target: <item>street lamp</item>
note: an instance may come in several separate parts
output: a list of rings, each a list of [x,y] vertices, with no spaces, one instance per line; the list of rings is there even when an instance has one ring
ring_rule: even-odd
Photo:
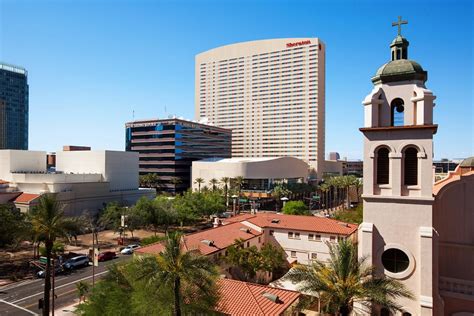
[[[235,217],[236,213],[236,201],[238,197],[238,196],[234,194],[233,196],[232,194],[233,204],[233,214]]]
[[[284,208],[286,203],[289,199],[286,197],[282,197],[281,200],[283,202],[283,206]]]

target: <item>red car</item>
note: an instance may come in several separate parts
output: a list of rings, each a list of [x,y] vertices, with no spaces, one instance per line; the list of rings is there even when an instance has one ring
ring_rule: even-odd
[[[116,258],[116,253],[111,251],[107,251],[105,252],[99,253],[98,257],[98,261],[104,261],[111,260],[115,258]]]

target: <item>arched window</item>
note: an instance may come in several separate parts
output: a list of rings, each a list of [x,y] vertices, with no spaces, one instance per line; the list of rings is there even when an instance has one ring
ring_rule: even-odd
[[[382,147],[377,150],[376,155],[376,183],[379,184],[388,184],[389,182],[389,152],[388,148],[384,147]]]
[[[391,103],[391,125],[394,126],[403,126],[404,124],[404,103],[402,99],[398,98],[395,98]]]
[[[408,147],[404,152],[404,184],[407,185],[417,185],[418,183],[418,156],[417,158],[418,151],[417,149],[413,147]]]
[[[390,316],[390,311],[386,308],[382,308],[380,312],[380,316]]]

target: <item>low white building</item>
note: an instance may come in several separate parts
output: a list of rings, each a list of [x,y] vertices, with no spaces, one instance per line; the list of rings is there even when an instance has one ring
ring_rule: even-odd
[[[309,173],[309,165],[300,159],[292,157],[277,157],[273,158],[239,158],[209,159],[192,162],[192,187],[194,190],[198,189],[198,185],[195,180],[201,177],[204,181],[203,185],[209,185],[211,179],[215,179],[219,180],[223,177],[228,177],[232,179],[239,177],[245,179],[244,189],[257,190],[267,190],[271,188],[273,183],[282,181],[287,182],[305,182]]]
[[[8,184],[8,188],[4,188],[4,192],[17,192],[16,197],[10,200],[23,211],[27,211],[30,207],[36,204],[39,197],[43,194],[51,193],[56,195],[57,199],[63,204],[67,215],[81,215],[85,210],[94,212],[103,207],[106,203],[115,201],[125,205],[130,205],[143,196],[154,197],[155,191],[151,189],[139,189],[138,172],[138,153],[102,150],[98,151],[70,151],[56,152],[56,171],[48,171],[46,164],[46,152],[42,151],[0,150],[0,178],[4,183]]]

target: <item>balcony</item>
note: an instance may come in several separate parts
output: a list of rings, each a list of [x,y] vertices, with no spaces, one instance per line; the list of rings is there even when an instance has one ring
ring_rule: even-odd
[[[470,300],[474,301],[474,281],[445,277],[440,276],[439,281],[439,290],[441,295],[446,296],[453,297],[461,299]]]

